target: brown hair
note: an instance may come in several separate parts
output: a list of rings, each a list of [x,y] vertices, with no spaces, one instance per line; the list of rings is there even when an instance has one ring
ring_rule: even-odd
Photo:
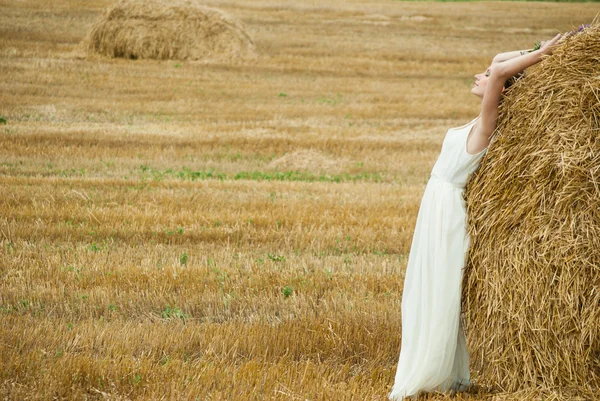
[[[511,86],[519,79],[524,75],[524,71],[521,71],[511,77],[505,82],[504,87],[506,89],[507,89]]]

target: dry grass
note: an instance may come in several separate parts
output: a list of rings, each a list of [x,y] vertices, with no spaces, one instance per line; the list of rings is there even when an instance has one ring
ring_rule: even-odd
[[[211,399],[384,400],[392,384],[400,346],[400,304],[404,270],[420,197],[447,128],[464,123],[478,112],[478,102],[468,95],[474,73],[483,70],[496,51],[526,47],[539,39],[591,19],[596,10],[589,4],[489,3],[459,4],[341,1],[318,6],[306,1],[283,6],[275,2],[208,1],[207,6],[219,8],[243,21],[261,57],[239,63],[77,59],[72,52],[110,2],[68,1],[47,8],[47,1],[24,2],[0,1],[0,113],[8,122],[0,127],[0,392],[3,399]],[[327,161],[323,168],[292,171],[276,160],[308,150]],[[524,390],[519,393],[464,394],[453,399],[540,399],[538,391]],[[432,395],[430,399],[450,399],[450,395]],[[543,399],[560,399],[551,392]]]
[[[333,159],[311,149],[302,149],[285,155],[272,161],[267,167],[272,169],[279,170],[306,171],[330,173],[337,173],[346,169],[347,162],[338,158],[339,159]]]

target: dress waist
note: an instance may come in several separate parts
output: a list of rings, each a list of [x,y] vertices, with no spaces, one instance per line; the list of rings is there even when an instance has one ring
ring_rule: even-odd
[[[432,172],[431,175],[431,177],[436,178],[436,179],[456,188],[459,189],[463,190],[464,189],[464,185],[453,182],[442,176],[434,172]]]

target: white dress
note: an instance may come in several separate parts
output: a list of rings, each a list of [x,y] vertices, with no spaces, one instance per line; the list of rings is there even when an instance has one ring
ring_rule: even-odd
[[[422,198],[412,241],[405,278],[401,305],[402,325],[401,350],[393,387],[389,396],[389,400],[401,400],[405,397],[416,396],[419,391],[432,391],[463,390],[470,385],[469,360],[465,337],[460,319],[461,288],[463,272],[470,240],[466,230],[466,213],[463,191],[469,175],[476,169],[487,148],[473,155],[466,151],[467,138],[477,118],[464,126],[449,129],[444,138],[440,154],[434,166]]]

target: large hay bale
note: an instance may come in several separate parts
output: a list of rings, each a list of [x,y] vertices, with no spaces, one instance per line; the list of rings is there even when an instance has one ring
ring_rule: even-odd
[[[465,194],[469,219],[468,230],[472,240],[463,283],[463,309],[474,377],[482,385],[512,391],[534,388],[538,391],[551,391],[569,400],[576,395],[599,400],[600,375],[600,25],[596,22],[580,33],[570,36],[558,46],[553,55],[545,59],[510,89],[501,106],[497,130],[486,156],[468,184]]]
[[[141,59],[216,60],[230,60],[254,55],[254,44],[241,23],[225,13],[219,10],[203,6],[192,0],[121,0],[108,9],[99,21],[95,23],[82,43],[83,50],[93,54],[132,59]]]

